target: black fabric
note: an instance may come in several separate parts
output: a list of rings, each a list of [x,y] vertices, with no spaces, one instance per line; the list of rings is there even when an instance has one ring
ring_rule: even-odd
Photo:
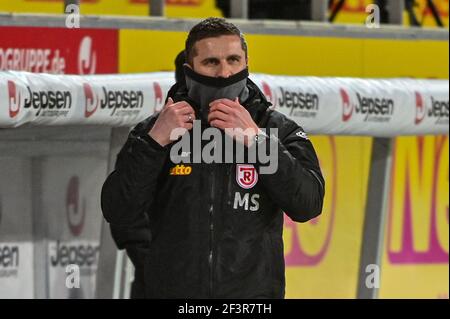
[[[208,118],[210,107],[210,103],[219,99],[228,99],[234,101],[237,97],[241,103],[245,103],[249,96],[249,90],[247,86],[247,79],[248,71],[245,70],[229,78],[211,78],[198,74],[186,67],[191,73],[187,74],[185,79],[186,85],[188,91],[187,96],[200,107],[200,117],[196,117],[205,123],[208,122]],[[217,86],[212,86],[208,83],[212,81],[216,81]],[[191,76],[195,73],[194,77],[200,80],[200,82],[196,80]]]
[[[186,63],[185,51],[183,49],[177,56],[174,62],[175,66],[175,78],[176,82],[184,83],[185,81],[184,67],[184,63]]]
[[[197,163],[185,164],[193,169],[189,176],[170,175],[170,170],[175,166],[168,155],[173,144],[163,148],[143,139],[157,119],[156,114],[135,127],[118,156],[115,170],[104,183],[101,197],[103,214],[113,229],[120,229],[113,237],[120,248],[125,248],[138,270],[144,285],[146,298],[283,298],[285,291],[285,270],[282,235],[283,221],[283,210],[293,221],[304,222],[319,215],[322,209],[325,184],[313,146],[309,140],[303,137],[302,128],[282,114],[268,109],[270,104],[254,83],[248,80],[249,98],[244,105],[256,123],[265,128],[278,128],[278,138],[269,137],[278,144],[278,170],[272,175],[260,175],[257,184],[251,189],[243,189],[236,181],[236,163],[215,164]],[[186,99],[186,87],[181,85],[171,96],[175,101]],[[248,196],[247,205],[235,205],[238,192],[240,197]],[[256,162],[255,167],[260,168],[260,164]],[[192,105],[197,112],[199,107]],[[203,123],[202,130],[208,126]],[[254,202],[256,197],[259,208]],[[249,207],[257,208],[252,212]]]
[[[211,77],[200,74],[196,72],[189,67],[185,65],[184,68],[185,75],[202,84],[207,86],[220,88],[228,86],[241,81],[249,77],[248,67],[239,72],[227,78],[215,77]]]

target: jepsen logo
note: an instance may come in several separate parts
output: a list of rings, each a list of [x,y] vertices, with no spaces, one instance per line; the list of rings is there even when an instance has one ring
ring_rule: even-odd
[[[8,82],[8,86],[9,100],[8,98],[9,104],[9,114],[10,118],[12,118],[16,117],[20,110],[21,102],[21,100],[20,93],[16,91],[18,91],[14,82],[9,80]]]
[[[428,119],[434,120],[434,124],[439,125],[448,125],[449,121],[449,100],[440,100],[433,96],[426,98],[419,92],[415,92],[416,108],[415,124],[419,125],[423,122],[425,118],[430,118]]]
[[[49,241],[48,246],[48,264],[50,268],[50,278],[59,276],[58,272],[62,270],[67,273],[67,266],[77,266],[79,269],[79,276],[92,278],[96,273],[98,262],[99,246],[98,241],[94,241],[86,240],[84,235],[82,238],[71,238],[67,241],[63,241],[59,239]],[[86,203],[84,198],[80,201],[80,184],[78,176],[72,176],[69,181],[67,189],[66,200],[66,209],[68,224],[71,234],[75,237],[79,237],[83,230],[86,214]],[[67,285],[67,277],[66,276],[66,288],[74,288]],[[55,271],[55,268],[61,269]]]
[[[94,92],[92,87],[89,84],[85,83],[83,84],[83,88],[85,95],[85,117],[88,118],[93,114],[94,114],[97,109],[99,104],[99,100],[97,96]]]
[[[346,122],[351,118],[353,113],[353,109],[354,109],[350,102],[350,99],[348,94],[344,89],[340,89],[340,93],[342,100],[343,104],[343,116],[342,118],[344,122]]]
[[[419,92],[415,92],[416,106],[416,111],[415,124],[418,125],[423,121],[426,115],[426,106],[425,108],[424,100],[422,96]]]
[[[240,186],[245,189],[249,189],[255,186],[258,180],[258,175],[256,169],[253,165],[249,165],[239,164],[237,165],[236,166],[236,180],[239,186]]]
[[[85,118],[89,118],[100,109],[107,109],[111,110],[110,116],[114,116],[137,115],[143,107],[144,101],[144,95],[142,90],[110,90],[103,86],[101,87],[97,87],[91,84],[85,83],[83,85],[83,89],[85,96]]]
[[[93,42],[91,36],[85,36],[80,43],[78,59],[78,68],[79,74],[94,74],[96,70],[96,54],[93,48]]]
[[[449,125],[449,105],[448,94],[446,100],[439,100],[432,96],[431,97],[431,105],[428,111],[428,117],[431,118],[435,119],[435,124],[438,125]]]
[[[356,103],[353,103],[347,91],[343,89],[340,89],[340,94],[342,99],[343,115],[342,120],[345,122],[349,121],[353,116],[359,115],[363,117],[363,122],[389,122],[393,116],[394,110],[394,100],[389,98],[381,97],[364,96],[364,95],[356,91]]]
[[[277,105],[281,108],[285,108],[290,109],[289,114],[290,116],[306,118],[315,118],[318,114],[320,102],[319,96],[315,92],[311,92],[300,90],[296,91],[289,87],[285,88],[280,87],[279,90],[280,95],[277,100]]]
[[[35,116],[45,116],[50,117],[67,116],[72,106],[72,95],[70,91],[54,90],[43,90],[39,91],[33,90],[30,86],[26,86],[24,91],[20,92],[21,88],[16,85],[14,81],[8,81],[9,105],[9,116],[12,118],[16,117],[22,107],[26,110],[35,109]]]
[[[262,82],[262,87],[264,95],[265,95],[269,102],[271,102],[274,107],[276,107],[276,101],[277,101],[275,93],[267,82],[263,81]]]
[[[66,212],[68,220],[68,225],[71,232],[74,236],[78,236],[81,234],[84,224],[85,217],[86,213],[86,204],[84,198],[80,206],[79,189],[79,179],[77,176],[73,176],[69,181],[67,189],[66,200]]]

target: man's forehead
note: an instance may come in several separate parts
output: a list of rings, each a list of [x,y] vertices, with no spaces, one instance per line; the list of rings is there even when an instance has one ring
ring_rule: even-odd
[[[206,38],[199,41],[195,44],[196,50],[197,55],[212,55],[235,54],[241,54],[244,52],[242,48],[241,41],[240,37],[236,35],[225,35],[223,36]]]

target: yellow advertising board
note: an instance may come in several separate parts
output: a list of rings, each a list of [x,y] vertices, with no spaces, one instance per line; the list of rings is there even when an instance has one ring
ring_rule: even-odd
[[[356,298],[361,245],[370,161],[372,139],[361,137],[336,137],[314,136],[312,140],[315,146],[327,184],[324,210],[322,216],[305,224],[294,224],[286,218],[284,235],[286,266],[286,298]],[[252,72],[289,75],[376,77],[397,77],[448,78],[448,42],[442,41],[334,38],[330,37],[306,37],[247,34],[249,49],[249,67]],[[166,71],[174,69],[174,58],[183,47],[186,36],[185,32],[133,30],[121,30],[120,35],[120,57],[119,70],[123,73]],[[445,232],[438,233],[446,248],[447,263],[437,264],[392,265],[383,257],[381,297],[422,297],[424,291],[429,291],[429,296],[448,295],[448,218],[443,220],[442,213],[439,220],[447,230],[447,240],[445,245]],[[440,197],[435,202],[448,208],[448,199],[443,195],[446,189],[448,195],[448,151],[439,153],[442,159],[434,177],[439,180]],[[409,275],[422,279],[422,285],[406,286],[402,289],[398,288]],[[415,137],[396,139],[396,150],[406,147]],[[401,228],[397,226],[392,229],[394,238],[402,237]],[[424,197],[417,197],[417,207],[429,207],[422,202],[428,199]],[[427,143],[434,141],[435,137],[424,137]],[[396,175],[400,183],[404,180],[404,175]],[[406,161],[411,156],[408,152],[401,160]],[[418,182],[409,184],[417,190]],[[395,197],[403,195],[397,190]],[[428,147],[424,152],[430,156]],[[417,175],[412,175],[413,180],[417,180]],[[404,270],[404,276],[397,275]]]
[[[397,138],[393,149],[392,172],[390,186],[390,195],[382,269],[380,297],[385,298],[448,298],[449,284],[449,173],[449,145],[448,136],[437,136],[435,137],[419,137]]]
[[[246,38],[249,46],[249,67],[252,72],[286,75],[334,76],[355,77],[405,77],[428,78],[448,78],[448,63],[449,53],[448,42],[441,41],[423,40],[358,39],[350,38],[318,37],[307,37],[247,34]],[[120,30],[120,53],[119,70],[123,73],[150,72],[165,70],[174,70],[174,58],[183,49],[187,33],[183,32],[143,30]]]
[[[100,15],[122,15],[145,16],[149,15],[149,4],[148,0],[80,0],[80,6],[81,14]],[[214,0],[166,0],[165,16],[170,17],[187,17],[198,18],[212,16],[222,16],[221,10],[216,9]],[[64,0],[2,0],[0,3],[0,12],[31,13],[44,13],[59,14],[64,12]]]
[[[336,17],[334,22],[339,23],[345,23],[364,24],[369,14],[368,6],[375,2],[372,0],[346,0],[341,10]],[[427,0],[415,0],[414,12],[421,25],[428,27],[437,27],[436,23],[433,17],[432,12],[429,6],[427,6]],[[449,2],[448,0],[434,0],[433,3],[435,4],[444,25],[448,28]],[[405,12],[403,17],[405,25],[410,25],[408,14]]]
[[[326,183],[326,193],[324,206],[322,214],[317,218],[304,224],[296,224],[285,217],[284,239],[285,247],[286,279],[286,298],[354,298],[356,293],[363,226],[367,184],[370,162],[371,138],[349,137],[315,136],[311,139],[318,154],[321,167]]]
[[[123,15],[146,16],[149,14],[148,0],[80,0],[81,5],[82,14],[103,15]],[[166,17],[188,17],[199,18],[211,16],[222,16],[222,12],[215,7],[215,0],[166,0]],[[33,13],[50,13],[54,14],[63,13],[63,0],[4,0],[0,2],[0,12]],[[368,15],[367,8],[374,0],[346,0],[341,10],[334,21],[337,23],[350,23],[363,24],[366,20]],[[420,23],[424,26],[431,27],[435,27],[436,23],[433,17],[431,9],[427,5],[427,0],[415,0],[414,11]],[[448,27],[449,0],[434,0],[438,12],[445,26]],[[409,19],[405,11],[404,17],[405,25],[409,25]]]

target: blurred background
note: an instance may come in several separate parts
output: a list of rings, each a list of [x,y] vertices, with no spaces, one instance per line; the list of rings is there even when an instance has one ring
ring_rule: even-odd
[[[251,72],[275,75],[329,77],[449,79],[448,19],[449,0],[324,0],[162,0],[0,0],[0,73],[7,70],[59,74],[117,74],[173,71],[175,56],[183,49],[187,32],[199,19],[213,16],[231,18],[244,31],[249,47],[249,67]],[[375,138],[368,136],[343,136],[315,135],[312,138],[328,185],[324,210],[319,218],[301,225],[285,219],[286,298],[448,298],[449,284],[448,252],[449,248],[449,168],[448,135]],[[19,127],[0,127],[0,298],[128,298],[133,277],[132,265],[123,253],[116,250],[100,210],[100,190],[129,129],[92,125],[50,126],[24,125]],[[67,288],[68,264],[76,264],[80,267],[81,288]],[[73,13],[74,4],[81,15],[80,28],[67,28],[67,14]],[[367,288],[366,281],[370,264],[376,265],[375,287]],[[380,27],[374,26],[370,8],[373,3],[379,7]],[[446,121],[448,127],[448,95]],[[377,182],[376,175],[384,177]]]

